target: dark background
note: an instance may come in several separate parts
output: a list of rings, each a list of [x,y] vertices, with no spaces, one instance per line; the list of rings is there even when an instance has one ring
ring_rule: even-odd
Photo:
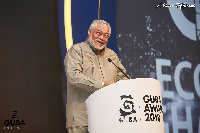
[[[62,97],[62,86],[61,73],[63,73],[58,31],[58,0],[36,0],[32,1],[28,0],[1,0],[0,3],[0,73],[0,132],[23,132],[34,133],[38,132],[45,133],[62,133],[67,132],[65,126],[64,107]],[[17,120],[24,121],[25,125],[22,130],[14,129],[3,129],[5,125],[4,122],[7,120]],[[13,111],[17,111],[17,118],[12,119]]]

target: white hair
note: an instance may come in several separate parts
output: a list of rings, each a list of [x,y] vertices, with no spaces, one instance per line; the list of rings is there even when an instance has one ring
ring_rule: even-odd
[[[94,20],[90,26],[89,30],[90,28],[92,32],[93,30],[97,25],[98,24],[102,24],[106,26],[110,29],[110,35],[111,33],[111,27],[109,23],[103,20]]]

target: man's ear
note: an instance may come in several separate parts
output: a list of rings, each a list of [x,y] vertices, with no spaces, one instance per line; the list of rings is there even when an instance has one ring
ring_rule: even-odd
[[[92,35],[91,34],[91,29],[89,29],[88,32],[88,36]]]

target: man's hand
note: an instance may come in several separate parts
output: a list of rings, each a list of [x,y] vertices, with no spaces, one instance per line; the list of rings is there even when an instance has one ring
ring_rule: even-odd
[[[114,83],[113,81],[105,81],[103,87],[107,86]]]

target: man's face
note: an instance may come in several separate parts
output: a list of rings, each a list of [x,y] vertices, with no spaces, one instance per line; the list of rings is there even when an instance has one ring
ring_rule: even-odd
[[[97,50],[102,50],[107,44],[108,40],[110,36],[110,31],[109,27],[106,26],[102,24],[97,24],[97,26],[91,31],[89,28],[88,32],[89,38],[88,40],[93,47]]]

